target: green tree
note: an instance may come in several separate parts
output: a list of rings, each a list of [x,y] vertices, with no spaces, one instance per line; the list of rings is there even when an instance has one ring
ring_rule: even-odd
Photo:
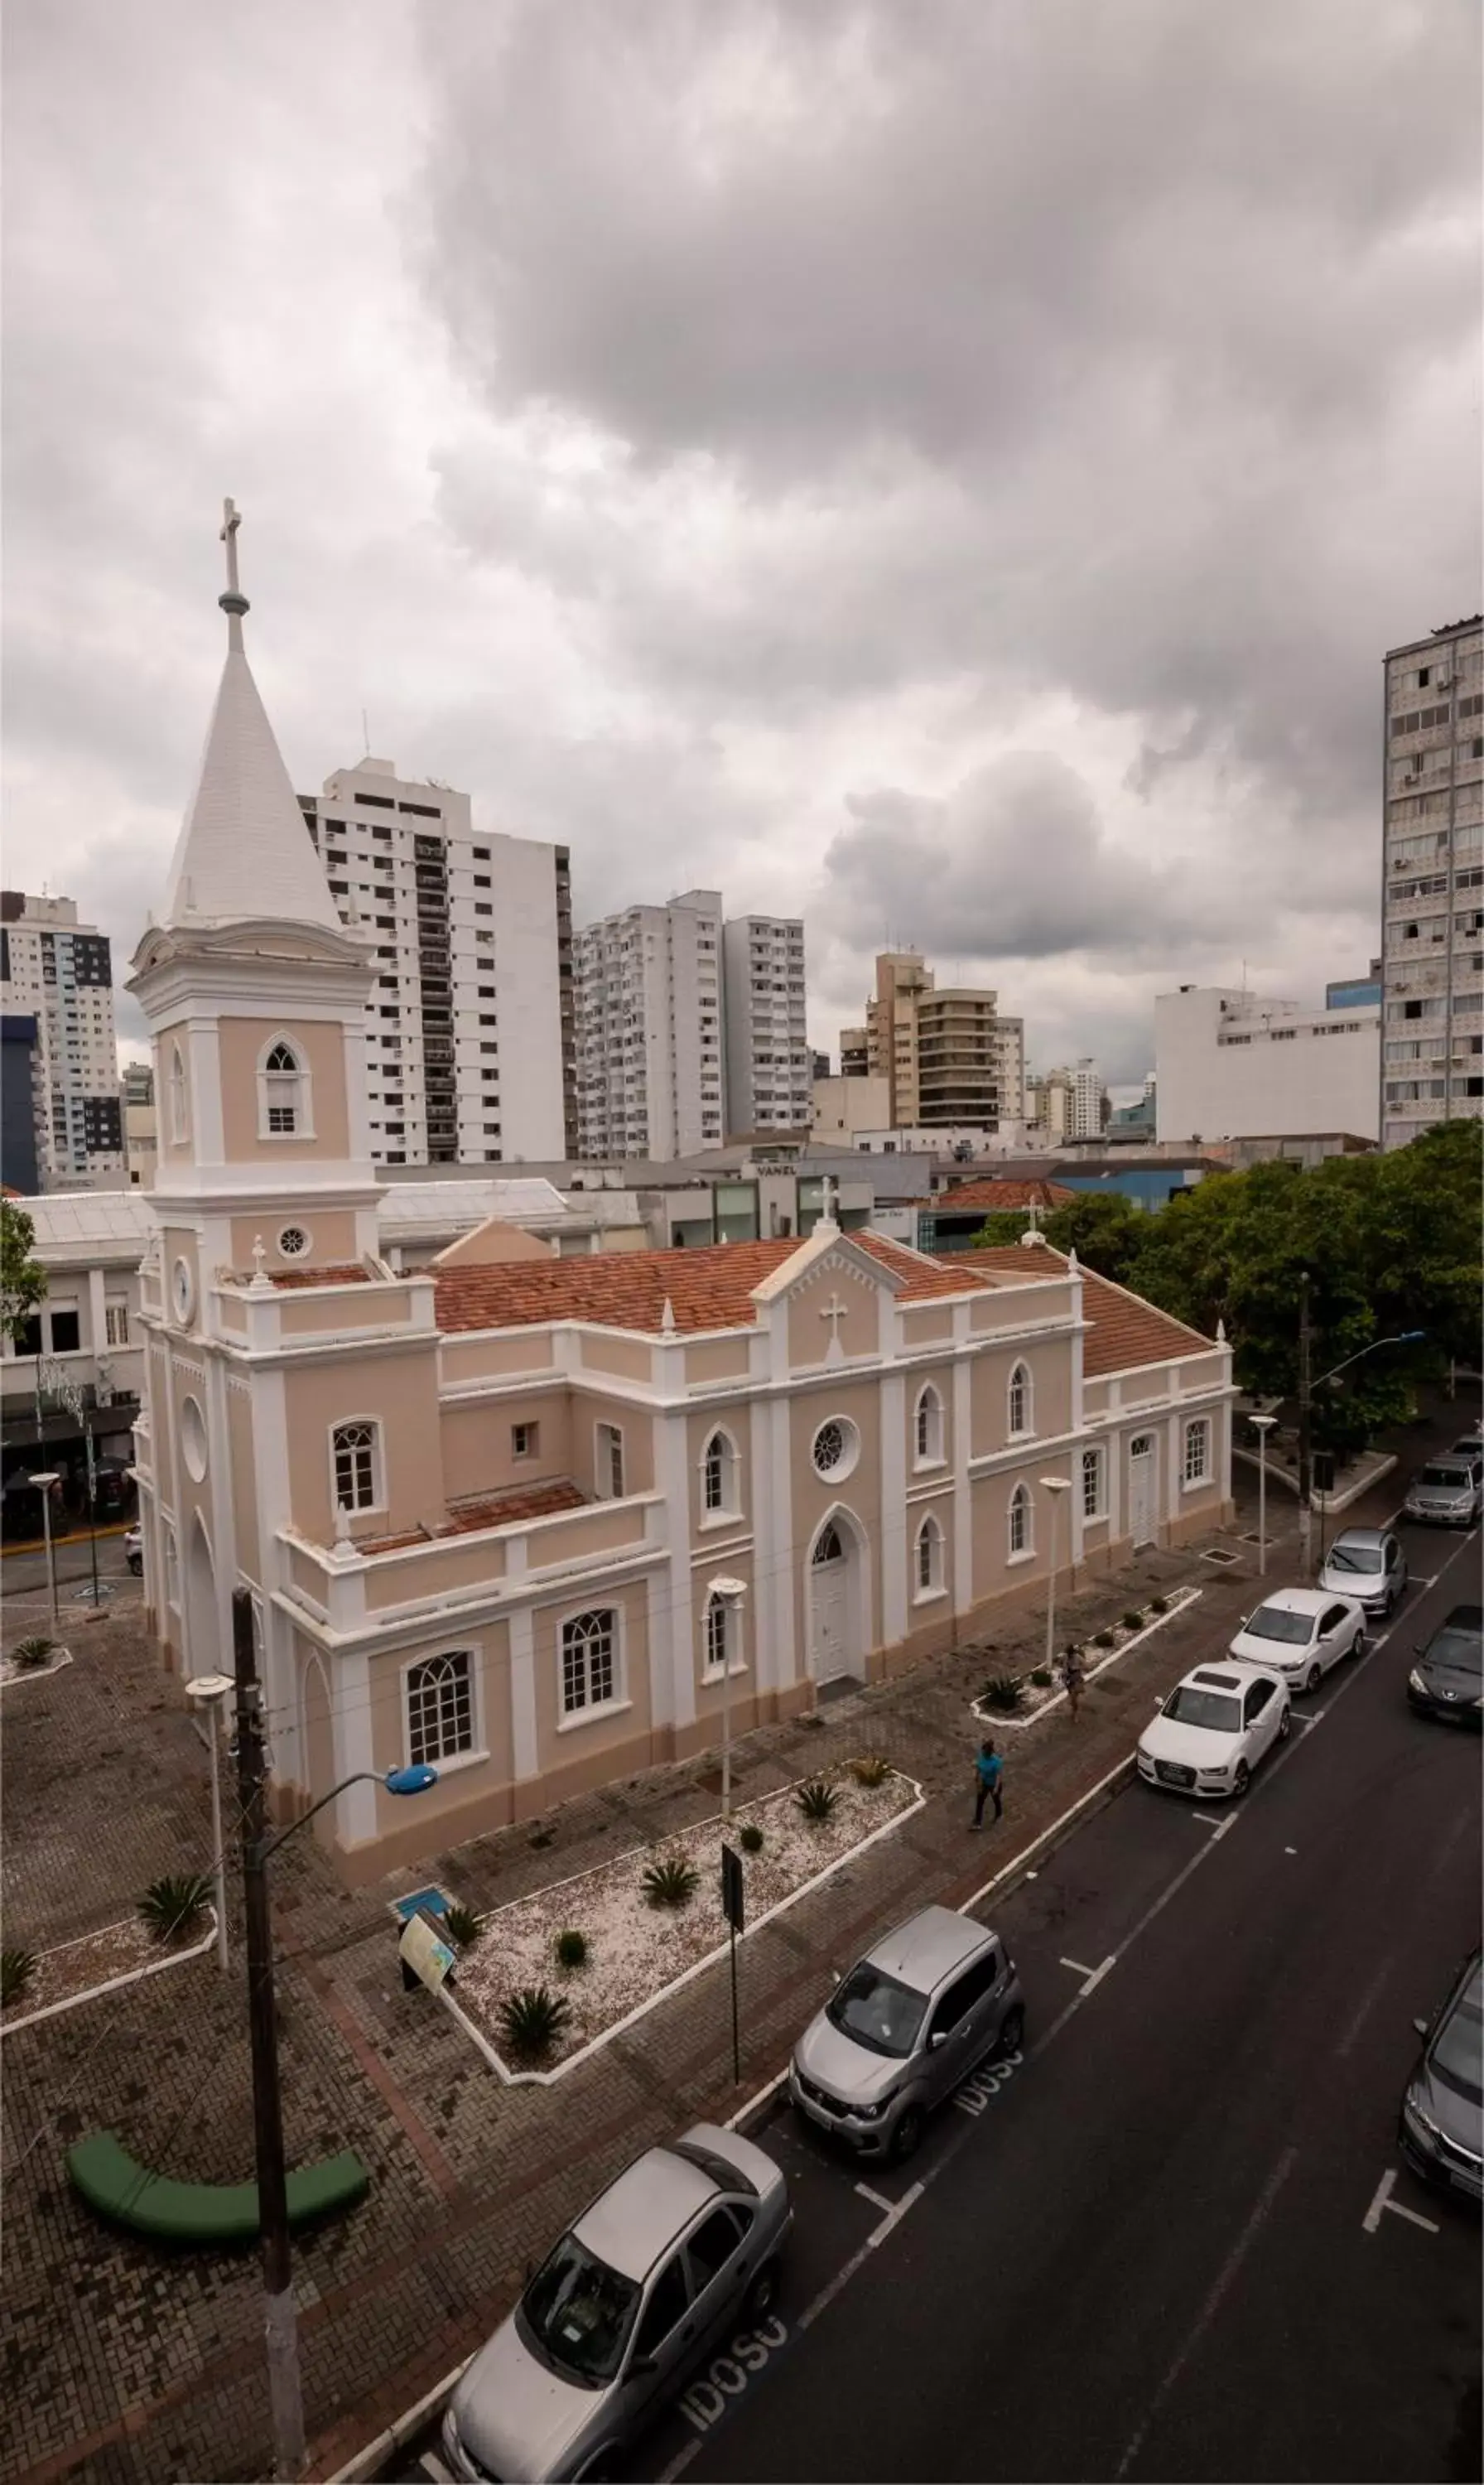
[[[44,1268],[32,1256],[35,1238],[34,1222],[28,1214],[8,1200],[0,1200],[0,1328],[18,1347],[30,1318],[48,1291]]]

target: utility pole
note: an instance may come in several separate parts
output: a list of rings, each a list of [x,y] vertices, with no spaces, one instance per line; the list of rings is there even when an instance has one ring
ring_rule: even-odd
[[[260,1686],[257,1680],[252,1600],[246,1589],[232,1593],[236,1748],[245,1897],[245,1936],[253,2077],[256,2166],[265,2305],[265,2335],[275,2469],[278,2478],[297,2478],[304,2465],[305,2440],[295,2306],[293,2299],[277,2039],[272,1935],[265,1856],[265,1775]]]
[[[1310,1277],[1306,1270],[1300,1275],[1298,1473],[1300,1566],[1302,1580],[1307,1584],[1310,1575],[1312,1539],[1311,1478],[1311,1396]]]

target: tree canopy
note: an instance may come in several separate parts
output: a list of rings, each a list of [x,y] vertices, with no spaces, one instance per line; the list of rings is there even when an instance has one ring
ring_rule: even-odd
[[[35,1231],[32,1217],[11,1201],[0,1199],[0,1328],[14,1343],[18,1343],[37,1305],[43,1299],[48,1288],[45,1270],[33,1256]]]

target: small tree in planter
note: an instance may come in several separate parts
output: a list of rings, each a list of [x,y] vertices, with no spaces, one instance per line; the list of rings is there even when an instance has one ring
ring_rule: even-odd
[[[796,1790],[796,1803],[804,1819],[813,1827],[823,1826],[830,1819],[838,1800],[838,1790],[827,1779],[817,1777],[805,1781]]]
[[[568,1928],[558,1931],[554,1938],[553,1949],[557,1966],[566,1971],[574,1971],[586,1965],[589,1953],[587,1938],[580,1929]]]
[[[1162,1616],[1169,1611],[1169,1600],[1161,1595],[1155,1595],[1149,1600],[1148,1610],[1155,1616]]]
[[[448,1905],[444,1914],[442,1921],[449,1942],[460,1951],[470,1948],[479,1936],[482,1921],[477,1912],[463,1904],[455,1902]]]
[[[850,1775],[861,1788],[869,1789],[880,1788],[891,1774],[891,1764],[883,1754],[866,1754],[852,1759],[849,1763]]]
[[[739,1844],[743,1852],[753,1856],[762,1851],[765,1842],[765,1834],[761,1825],[755,1821],[745,1821],[740,1828],[738,1834]]]
[[[1142,1612],[1136,1609],[1128,1609],[1121,1616],[1122,1627],[1130,1633],[1140,1630],[1144,1624],[1144,1617]]]
[[[36,1670],[45,1666],[60,1652],[60,1644],[54,1639],[42,1633],[28,1635],[17,1643],[13,1652],[13,1661],[23,1670]]]
[[[1109,1649],[1115,1645],[1115,1632],[1110,1629],[1104,1629],[1097,1632],[1094,1636],[1094,1645],[1100,1648]]]
[[[507,1998],[501,2007],[501,2027],[506,2047],[513,2057],[525,2062],[534,2062],[550,2055],[569,2017],[570,2006],[564,1998],[553,1994],[544,1985],[523,1988]]]
[[[151,1884],[138,1903],[138,1912],[153,1935],[162,1942],[182,1941],[199,1929],[212,1897],[212,1884],[207,1877],[198,1874],[165,1875]]]
[[[675,1854],[659,1858],[645,1869],[642,1877],[642,1886],[646,1901],[651,1907],[677,1910],[688,1904],[699,1883],[699,1874],[684,1854]]]
[[[999,1713],[1013,1713],[1021,1707],[1022,1689],[1019,1679],[1012,1675],[1004,1674],[987,1679],[980,1695],[982,1705]]]

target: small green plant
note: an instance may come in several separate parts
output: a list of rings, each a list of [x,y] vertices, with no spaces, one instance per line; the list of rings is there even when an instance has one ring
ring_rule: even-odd
[[[558,1966],[565,1970],[575,1970],[584,1966],[588,1957],[588,1945],[586,1935],[579,1929],[567,1928],[559,1931],[554,1938],[554,1954]]]
[[[21,1639],[13,1650],[13,1660],[23,1669],[32,1670],[45,1666],[57,1652],[59,1643],[45,1634],[34,1634]]]
[[[850,1773],[857,1784],[866,1789],[875,1789],[883,1785],[891,1773],[891,1764],[883,1754],[866,1754],[853,1759],[849,1763]]]
[[[756,1854],[762,1851],[765,1842],[765,1835],[761,1825],[754,1821],[743,1822],[738,1832],[739,1844],[745,1853]]]
[[[838,1801],[838,1789],[825,1779],[817,1777],[805,1781],[797,1789],[796,1800],[798,1809],[805,1820],[814,1826],[822,1826],[829,1820]]]
[[[1142,1611],[1135,1609],[1128,1609],[1122,1614],[1121,1621],[1124,1630],[1137,1631],[1143,1627],[1144,1618]]]
[[[165,1942],[181,1940],[198,1929],[211,1898],[212,1888],[209,1878],[199,1874],[164,1875],[148,1886],[138,1906],[139,1914],[156,1938]]]
[[[0,1953],[0,2007],[9,2007],[22,2000],[32,1980],[37,1963],[35,1952],[23,1946],[7,1946]]]
[[[1169,1600],[1161,1595],[1156,1595],[1149,1599],[1149,1611],[1156,1616],[1161,1616],[1169,1612]]]
[[[682,1853],[661,1857],[645,1869],[642,1877],[642,1887],[647,1903],[652,1907],[677,1910],[688,1904],[698,1886],[699,1876],[695,1869]]]
[[[447,1938],[456,1949],[463,1950],[468,1948],[478,1938],[482,1921],[477,1912],[456,1901],[446,1907],[442,1920]]]
[[[1094,1645],[1105,1649],[1113,1647],[1115,1643],[1115,1632],[1110,1629],[1104,1629],[1097,1632],[1094,1636]]]
[[[522,2062],[532,2062],[550,2054],[569,2016],[570,2006],[564,1998],[553,1994],[544,1985],[520,1989],[503,2002],[500,2017],[503,2036],[510,2054]]]
[[[1021,1706],[1022,1688],[1018,1678],[1008,1673],[987,1679],[980,1694],[981,1704],[1000,1713],[1012,1713]]]
[[[1049,1669],[1043,1666],[1039,1666],[1033,1670],[1030,1679],[1033,1684],[1041,1690],[1050,1687],[1053,1678]]]

